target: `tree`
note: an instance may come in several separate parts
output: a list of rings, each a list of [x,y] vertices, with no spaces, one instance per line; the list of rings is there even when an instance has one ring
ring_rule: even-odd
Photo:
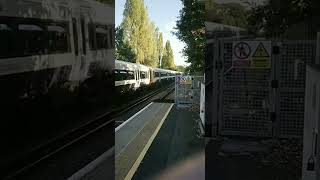
[[[122,28],[120,27],[116,27],[116,36],[115,40],[116,54],[115,52],[116,59],[131,62],[136,62],[136,57],[134,52],[132,48],[133,47],[130,47],[128,43],[124,41],[124,32]]]
[[[125,6],[123,14],[123,20],[120,26],[118,27],[116,35],[116,56],[123,60],[155,67],[157,66],[159,54],[157,42],[158,41],[159,31],[155,24],[150,21],[148,14],[147,9],[144,4],[144,0],[126,0]]]
[[[158,66],[159,68],[161,64],[160,63],[162,58],[163,50],[163,37],[162,32],[161,32],[158,37],[157,44],[158,56],[157,60],[158,62]]]
[[[205,46],[205,27],[204,22],[205,14],[204,5],[198,2],[198,0],[182,0],[183,7],[180,11],[179,19],[176,23],[177,28],[177,32],[175,33],[176,37],[185,43],[185,46],[182,52],[187,58],[187,62],[191,63],[187,71],[194,72],[203,72],[204,70]]]
[[[185,67],[183,66],[176,66],[176,70],[180,72],[185,72]]]
[[[145,35],[146,40],[145,45],[145,50],[146,56],[145,61],[145,65],[151,66],[152,67],[156,67],[157,65],[157,37],[158,31],[156,25],[152,22],[147,26],[149,26],[148,31]]]
[[[239,3],[230,3],[218,4],[214,2],[210,1],[210,2],[206,4],[206,20],[222,24],[240,27],[245,28],[247,27],[247,20],[248,12],[245,8],[244,6]]]
[[[118,43],[116,49],[117,49],[117,53],[119,57],[123,57],[123,60],[128,60],[135,63],[139,63],[143,64],[145,59],[144,51],[146,46],[144,45],[145,37],[141,34],[145,34],[147,30],[146,24],[147,18],[147,14],[142,0],[127,0],[125,4],[123,15],[123,20],[119,27],[116,39]],[[124,48],[130,49],[128,54]],[[131,55],[135,58],[130,58]]]
[[[166,43],[163,51],[162,64],[161,68],[168,69],[170,69],[174,70],[175,69],[174,58],[173,51],[171,47],[170,41],[168,39]]]
[[[253,2],[247,2],[250,4],[251,8],[248,18],[249,26],[250,33],[257,34],[257,32],[262,32],[262,35],[269,37],[276,37],[280,36],[287,31],[289,27],[295,24],[305,21],[305,22],[312,18],[313,12],[317,12],[319,9],[319,4],[315,3],[311,4],[311,0],[283,0],[279,1],[273,0],[268,0],[264,4],[258,5]]]

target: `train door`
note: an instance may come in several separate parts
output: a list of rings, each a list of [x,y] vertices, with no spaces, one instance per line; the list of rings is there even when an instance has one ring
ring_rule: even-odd
[[[80,7],[80,31],[81,43],[79,43],[81,48],[80,58],[81,66],[80,70],[86,74],[87,76],[88,67],[89,69],[88,65],[90,62],[88,56],[88,25],[90,15],[90,11],[88,8],[84,7]]]
[[[149,74],[150,84],[153,83],[153,72],[151,68],[149,70]]]
[[[141,83],[141,81],[140,70],[138,69],[137,71],[138,75],[137,88],[139,88]]]
[[[79,11],[76,5],[74,5],[74,7],[72,10],[71,26],[72,28],[70,32],[71,34],[72,42],[73,60],[72,71],[70,75],[70,81],[76,83],[74,84],[78,84],[78,81],[81,80],[81,74],[80,70],[81,66],[80,57],[80,49],[79,44],[80,40],[79,33]]]
[[[89,17],[89,12],[88,8],[84,8],[80,6],[75,4],[73,9],[72,10],[72,32],[71,30],[73,41],[72,43],[73,45],[74,60],[72,72],[70,78],[71,81],[80,81],[80,82],[86,79],[88,69],[87,64],[87,40],[86,21],[87,23],[86,17]]]
[[[147,72],[148,72],[148,76],[149,82],[147,83],[151,84],[152,83],[151,78],[152,80],[152,71],[150,67]]]
[[[135,87],[134,86],[135,90],[138,86],[139,80],[139,74],[138,69],[135,69],[135,78],[136,76],[135,81],[135,85],[134,83]]]

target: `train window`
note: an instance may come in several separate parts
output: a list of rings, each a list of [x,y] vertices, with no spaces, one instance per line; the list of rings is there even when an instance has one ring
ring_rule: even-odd
[[[96,45],[97,49],[107,49],[108,47],[108,32],[105,26],[103,26],[97,25],[95,30],[96,32]]]
[[[74,17],[72,20],[73,27],[73,31],[74,43],[75,55],[78,55],[79,52],[78,47],[78,36],[77,25],[77,21]]]
[[[122,79],[119,71],[117,70],[115,70],[115,81],[121,81]]]
[[[81,28],[82,42],[83,54],[86,55],[86,41],[85,26],[85,21],[83,16],[81,19]]]
[[[18,46],[19,44],[18,51],[23,55],[42,54],[44,54],[46,50],[46,34],[44,29],[38,25],[32,24],[19,24],[18,27],[18,35],[17,39],[19,40]]]
[[[0,37],[1,41],[0,46],[0,57],[7,57],[11,55],[13,51],[14,47],[14,42],[12,42],[13,37],[14,39],[14,34],[13,29],[6,24],[0,24]]]
[[[8,26],[10,25],[4,24],[0,24],[0,31],[12,31],[12,29]]]
[[[134,78],[134,71],[120,70],[115,70],[115,80],[117,81],[130,80],[134,80],[135,76]]]
[[[90,48],[91,50],[95,50],[96,48],[96,40],[95,36],[96,38],[95,31],[95,25],[91,23],[88,25],[89,35],[89,42]]]
[[[159,72],[155,72],[155,77],[160,77],[160,73]]]
[[[128,71],[128,76],[127,80],[131,80],[135,79],[134,75],[134,71]]]
[[[52,24],[47,27],[48,29],[48,41],[49,45],[48,46],[50,53],[59,52],[69,52],[70,50],[69,35],[68,31],[67,26],[66,24],[62,24],[56,25]]]
[[[141,79],[146,79],[147,77],[146,72],[142,71],[141,70],[140,75]]]
[[[42,28],[37,25],[34,25],[30,24],[32,25],[28,24],[20,24],[18,27],[19,30],[22,31],[43,31],[43,28]]]
[[[1,41],[0,56],[1,58],[14,57],[28,56],[35,55],[47,54],[59,52],[70,52],[70,37],[68,23],[64,22],[55,23],[51,20],[46,21],[44,20],[29,18],[9,18],[7,17],[2,24],[0,22],[0,35]],[[6,22],[13,22],[10,24],[4,23]],[[77,28],[74,28],[75,31]],[[79,43],[75,43],[76,45]]]
[[[121,80],[126,80],[127,78],[127,71],[121,70],[119,72],[120,80],[123,81]]]

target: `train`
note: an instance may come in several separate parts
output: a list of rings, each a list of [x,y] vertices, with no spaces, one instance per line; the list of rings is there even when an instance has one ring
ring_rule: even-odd
[[[114,86],[123,90],[135,90],[161,81],[171,79],[179,72],[164,69],[148,67],[148,66],[115,60],[115,38],[114,7],[92,0],[0,0],[0,36],[1,40],[0,57],[0,95],[4,106],[9,103],[14,104],[23,100],[30,100],[49,95],[54,101],[65,100],[65,94],[72,95],[79,94],[83,97],[97,96],[97,100],[101,94],[111,94]]]
[[[142,87],[148,86],[163,81],[173,81],[176,75],[183,74],[181,73],[182,72],[165,69],[150,67],[140,64],[132,63],[119,60],[115,60],[115,71],[114,69],[115,84],[117,91],[121,91],[121,93],[124,93],[128,91],[134,91]]]
[[[115,27],[114,18],[114,7],[92,0],[0,0],[0,36],[1,40],[0,57],[0,82],[1,84],[0,93],[2,100],[9,99],[7,102],[13,102],[13,97],[18,97],[18,102],[22,99],[30,99],[55,91],[55,92],[63,90],[72,93],[80,90],[89,91],[95,88],[98,83],[97,79],[107,79],[108,86],[113,86],[114,52]]]

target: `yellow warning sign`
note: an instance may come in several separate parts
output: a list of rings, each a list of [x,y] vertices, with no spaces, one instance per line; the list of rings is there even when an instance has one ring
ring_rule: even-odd
[[[271,58],[272,54],[271,47],[271,41],[236,41],[232,43],[234,44],[233,45],[232,64],[233,68],[242,69],[251,69],[249,68],[258,69],[270,69],[271,67]]]
[[[252,57],[270,57],[270,56],[264,46],[262,42],[260,42],[257,48]]]
[[[258,59],[254,59],[251,63],[251,67],[254,68],[270,68],[271,65],[269,59],[267,58],[260,58]]]

